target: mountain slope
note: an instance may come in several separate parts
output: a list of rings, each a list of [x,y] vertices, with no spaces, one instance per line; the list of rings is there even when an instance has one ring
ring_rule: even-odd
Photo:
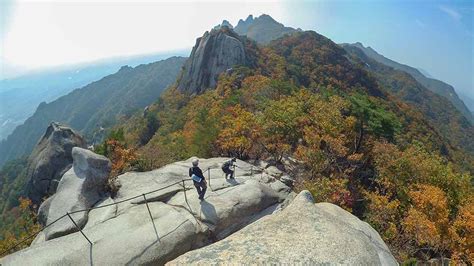
[[[90,139],[98,129],[110,127],[116,123],[120,116],[128,115],[154,102],[163,90],[174,82],[185,60],[181,57],[173,57],[165,60],[132,68],[127,66],[123,67],[116,73],[103,78],[84,87],[76,90],[50,103],[41,103],[34,114],[22,125],[17,127],[9,137],[0,143],[0,166],[7,161],[29,153],[51,121],[64,123],[81,132]]]
[[[184,52],[178,52],[174,54],[165,54],[145,55],[104,60],[76,65],[49,69],[30,73],[18,77],[0,80],[0,140],[4,139],[14,130],[16,126],[20,125],[29,117],[33,114],[38,106],[42,102],[50,102],[70,92],[75,89],[82,87],[105,76],[116,72],[124,65],[134,66],[154,62],[165,59],[174,55],[184,54]]]
[[[472,145],[472,128],[464,117],[444,98],[428,90],[408,74],[376,62],[363,54],[377,69],[370,68],[358,57],[320,34],[310,31],[295,33],[256,47],[257,65],[236,67],[220,74],[214,89],[191,95],[172,87],[162,94],[157,102],[151,105],[147,117],[136,115],[118,126],[124,133],[123,145],[136,151],[140,161],[152,169],[191,156],[207,157],[225,156],[257,161],[271,161],[272,165],[260,164],[261,167],[295,173],[295,180],[288,176],[281,176],[295,186],[296,190],[309,190],[318,202],[328,201],[336,204],[369,222],[389,245],[396,258],[401,262],[443,257],[469,261],[469,237],[472,233],[469,220],[472,214],[472,197],[474,193],[472,184],[473,156],[463,151]],[[144,125],[151,121],[156,125],[151,133]],[[142,143],[143,131],[153,136]],[[447,111],[437,113],[440,106],[446,107]],[[423,255],[416,251],[427,250]],[[204,67],[203,72],[210,71]]]
[[[404,71],[393,68],[377,61],[366,55],[364,51],[355,46],[345,45],[346,50],[359,61],[360,65],[364,67],[374,75],[380,84],[403,101],[412,105],[415,109],[419,109],[427,120],[447,139],[458,148],[474,154],[474,126],[464,115],[459,112],[449,100],[429,90],[408,73]]]
[[[403,71],[409,74],[417,81],[426,88],[432,91],[437,94],[442,96],[449,100],[469,121],[474,122],[474,117],[464,103],[459,97],[452,86],[443,82],[442,81],[427,77],[423,74],[417,69],[394,61],[389,59],[378,53],[370,47],[365,47],[360,43],[356,43],[352,44],[343,44],[343,46],[351,46],[356,47],[362,51],[365,55],[374,60],[378,62],[391,67],[395,69]]]

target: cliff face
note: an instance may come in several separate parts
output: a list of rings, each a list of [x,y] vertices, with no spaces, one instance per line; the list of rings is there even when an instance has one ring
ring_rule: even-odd
[[[215,88],[219,74],[237,65],[246,65],[246,54],[243,40],[234,32],[226,26],[221,27],[210,32],[206,32],[201,38],[198,38],[189,58],[184,66],[182,76],[178,84],[178,89],[183,92],[191,94],[199,94],[206,90]]]

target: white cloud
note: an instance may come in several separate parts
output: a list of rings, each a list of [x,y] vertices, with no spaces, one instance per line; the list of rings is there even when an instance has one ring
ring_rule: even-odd
[[[441,5],[440,7],[439,5],[439,9],[448,15],[452,18],[457,21],[460,21],[462,17],[462,16],[459,12],[454,9],[453,8]]]
[[[415,23],[421,28],[425,28],[426,27],[425,23],[424,23],[419,19],[415,19]]]
[[[277,20],[284,22],[284,11],[281,2],[263,1],[256,3],[249,1],[238,2],[226,1],[215,2],[177,1],[172,2],[145,0],[137,2],[130,0],[104,0],[98,1],[86,0],[79,2],[75,0],[49,1],[27,0],[16,3],[11,22],[2,41],[3,47],[1,56],[4,61],[3,65],[13,65],[28,69],[89,61],[104,58],[176,50],[190,47],[195,44],[195,39],[225,19],[235,24],[240,18],[245,18],[250,14],[257,15],[268,13]]]

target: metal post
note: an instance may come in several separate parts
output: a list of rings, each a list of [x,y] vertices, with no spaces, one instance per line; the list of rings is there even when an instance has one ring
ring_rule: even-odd
[[[208,171],[208,175],[209,183],[209,187],[211,187],[211,178],[210,169],[211,169],[209,166]]]
[[[142,194],[147,208],[149,215],[153,225],[154,230],[158,240],[159,240],[158,232],[157,231],[152,215],[149,207],[148,202],[146,198],[145,194]]]
[[[75,226],[85,238],[90,244],[90,245],[94,245],[93,244],[87,237],[79,227],[70,215],[68,211],[67,214],[67,215]]]
[[[183,189],[186,203],[188,203],[187,197],[186,193],[185,180],[181,181],[183,182]]]

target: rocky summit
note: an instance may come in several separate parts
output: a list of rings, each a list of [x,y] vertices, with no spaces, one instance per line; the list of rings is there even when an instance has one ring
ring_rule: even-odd
[[[286,27],[282,24],[274,20],[271,16],[264,14],[260,16],[255,18],[252,15],[248,16],[246,20],[239,20],[238,24],[234,29],[236,33],[247,37],[255,41],[260,44],[267,44],[274,40],[293,33],[299,30],[290,27]]]
[[[73,147],[85,147],[87,142],[76,132],[72,129],[58,123],[52,122],[48,127],[45,133],[40,139],[34,149],[29,158],[27,178],[28,181],[26,190],[27,196],[31,199],[34,204],[39,204],[43,198],[55,193],[58,183],[65,172],[70,169],[73,161],[72,154]]]
[[[383,241],[375,230],[366,223],[339,207],[329,203],[319,203],[315,204],[311,195],[308,191],[303,191],[284,209],[261,219],[223,240],[202,248],[187,253],[170,262],[169,265],[208,265],[212,264],[223,265],[230,263],[241,265],[266,264],[331,265],[335,264],[350,265],[397,265],[396,261]]]
[[[171,164],[149,172],[129,172],[117,177],[116,185],[120,188],[113,199],[103,191],[106,178],[110,170],[110,162],[104,157],[84,149],[74,148],[72,152],[73,166],[62,178],[55,195],[46,201],[40,208],[40,214],[50,225],[35,240],[30,247],[0,259],[0,265],[115,265],[119,264],[152,265],[191,263],[207,264],[215,260],[224,264],[236,262],[247,263],[268,260],[274,262],[289,262],[293,261],[339,263],[396,264],[389,251],[374,229],[340,208],[330,204],[314,204],[308,192],[303,192],[293,200],[296,194],[280,180],[285,174],[269,165],[257,166],[238,160],[235,179],[225,179],[220,165],[230,158],[201,159],[200,164],[208,183],[208,190],[204,200],[200,201],[193,185],[188,176],[188,170],[194,158]],[[215,252],[215,256],[210,256],[208,252]],[[67,213],[72,213],[70,219]]]
[[[222,26],[205,33],[202,37],[198,38],[195,45],[192,50],[191,54],[183,68],[183,72],[178,84],[178,89],[183,92],[190,94],[198,94],[208,89],[212,89],[216,87],[218,75],[237,65],[244,65],[247,63],[244,43],[240,36],[226,26]]]

